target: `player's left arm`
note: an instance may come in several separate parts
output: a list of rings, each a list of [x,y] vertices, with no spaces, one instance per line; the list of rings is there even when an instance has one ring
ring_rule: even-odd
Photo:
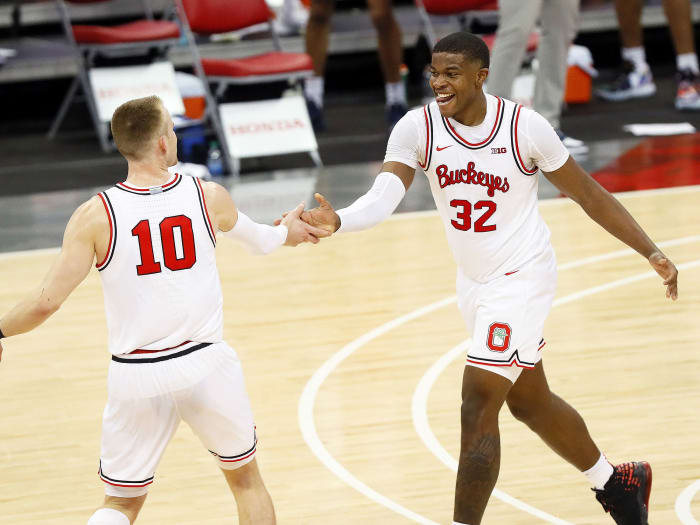
[[[0,330],[5,338],[30,331],[41,324],[57,311],[69,295],[87,276],[95,258],[95,249],[96,233],[102,220],[106,220],[106,216],[102,219],[99,214],[105,215],[104,210],[100,210],[101,203],[93,199],[80,206],[73,214],[65,230],[62,248],[57,259],[39,286],[0,319]],[[0,345],[0,358],[3,351]]]
[[[620,202],[580,167],[573,158],[569,157],[567,161],[558,169],[551,172],[543,172],[548,179],[563,193],[577,202],[590,217],[611,234],[645,257],[656,272],[663,278],[666,288],[666,297],[677,300],[677,270],[674,264],[664,255]]]

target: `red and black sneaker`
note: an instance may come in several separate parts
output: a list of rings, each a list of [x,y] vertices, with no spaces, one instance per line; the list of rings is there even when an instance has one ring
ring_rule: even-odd
[[[603,490],[591,489],[596,493],[596,498],[615,521],[617,525],[648,525],[648,509],[652,478],[652,472],[650,466],[647,462],[631,462],[615,465],[613,474],[605,485]]]

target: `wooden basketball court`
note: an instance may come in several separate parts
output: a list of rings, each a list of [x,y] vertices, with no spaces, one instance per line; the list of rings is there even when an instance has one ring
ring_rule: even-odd
[[[451,523],[454,476],[449,464],[458,454],[460,385],[465,353],[447,353],[469,338],[454,301],[455,267],[436,213],[402,215],[367,232],[337,236],[314,246],[286,249],[264,258],[251,256],[228,239],[219,239],[219,265],[225,296],[225,335],[242,358],[260,439],[258,458],[281,525]],[[700,495],[688,489],[700,476],[700,321],[700,237],[698,229],[699,188],[624,195],[621,200],[680,268],[679,301],[666,300],[660,278],[648,276],[650,265],[608,235],[569,200],[548,201],[540,208],[552,232],[560,268],[558,298],[547,325],[544,361],[551,387],[581,412],[594,438],[612,462],[647,459],[654,470],[650,523],[657,525],[700,521]],[[84,524],[104,494],[97,475],[101,414],[106,398],[106,329],[99,278],[95,270],[58,313],[36,332],[6,341],[0,377],[0,524]],[[501,417],[502,455],[498,497],[492,497],[483,522],[491,525],[549,523],[584,525],[612,523],[594,499],[583,476],[557,456],[504,410]],[[196,525],[236,523],[234,502],[215,463],[186,425],[181,426],[165,455],[138,523]],[[8,310],[27,288],[37,285],[55,254],[41,253],[0,256],[0,313]]]

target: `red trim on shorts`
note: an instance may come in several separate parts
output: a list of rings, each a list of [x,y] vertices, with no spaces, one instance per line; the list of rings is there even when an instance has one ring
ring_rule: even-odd
[[[488,366],[501,367],[509,367],[515,365],[521,368],[529,369],[533,369],[536,367],[522,364],[519,364],[515,358],[511,359],[509,362],[499,363],[491,363],[478,361],[467,357],[467,361],[471,363]]]
[[[141,488],[149,485],[153,483],[153,480],[150,481],[144,484],[138,485],[132,485],[118,484],[105,480],[101,475],[100,478],[103,482],[112,486],[122,487],[129,488]]]
[[[191,343],[193,342],[188,340],[178,345],[171,347],[163,349],[156,350],[152,350],[138,349],[128,353],[127,355],[138,354],[145,354],[156,353],[175,349],[185,345],[186,344]]]
[[[257,447],[254,447],[252,451],[250,453],[243,457],[235,459],[222,459],[219,457],[217,457],[218,460],[225,463],[229,463],[238,462],[246,459],[256,453]]]
[[[498,101],[498,105],[496,117],[493,127],[490,133],[487,138],[480,142],[473,144],[469,142],[458,134],[457,132],[450,123],[448,118],[445,118],[445,122],[446,122],[450,129],[455,135],[458,138],[467,145],[471,147],[476,147],[484,144],[490,140],[498,127],[499,120],[501,113],[504,109],[504,105],[500,97],[496,97]]]

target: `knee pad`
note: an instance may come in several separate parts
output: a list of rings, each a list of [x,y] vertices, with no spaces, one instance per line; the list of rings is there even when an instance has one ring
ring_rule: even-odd
[[[87,525],[130,525],[130,522],[126,515],[112,508],[99,508],[87,522]]]

